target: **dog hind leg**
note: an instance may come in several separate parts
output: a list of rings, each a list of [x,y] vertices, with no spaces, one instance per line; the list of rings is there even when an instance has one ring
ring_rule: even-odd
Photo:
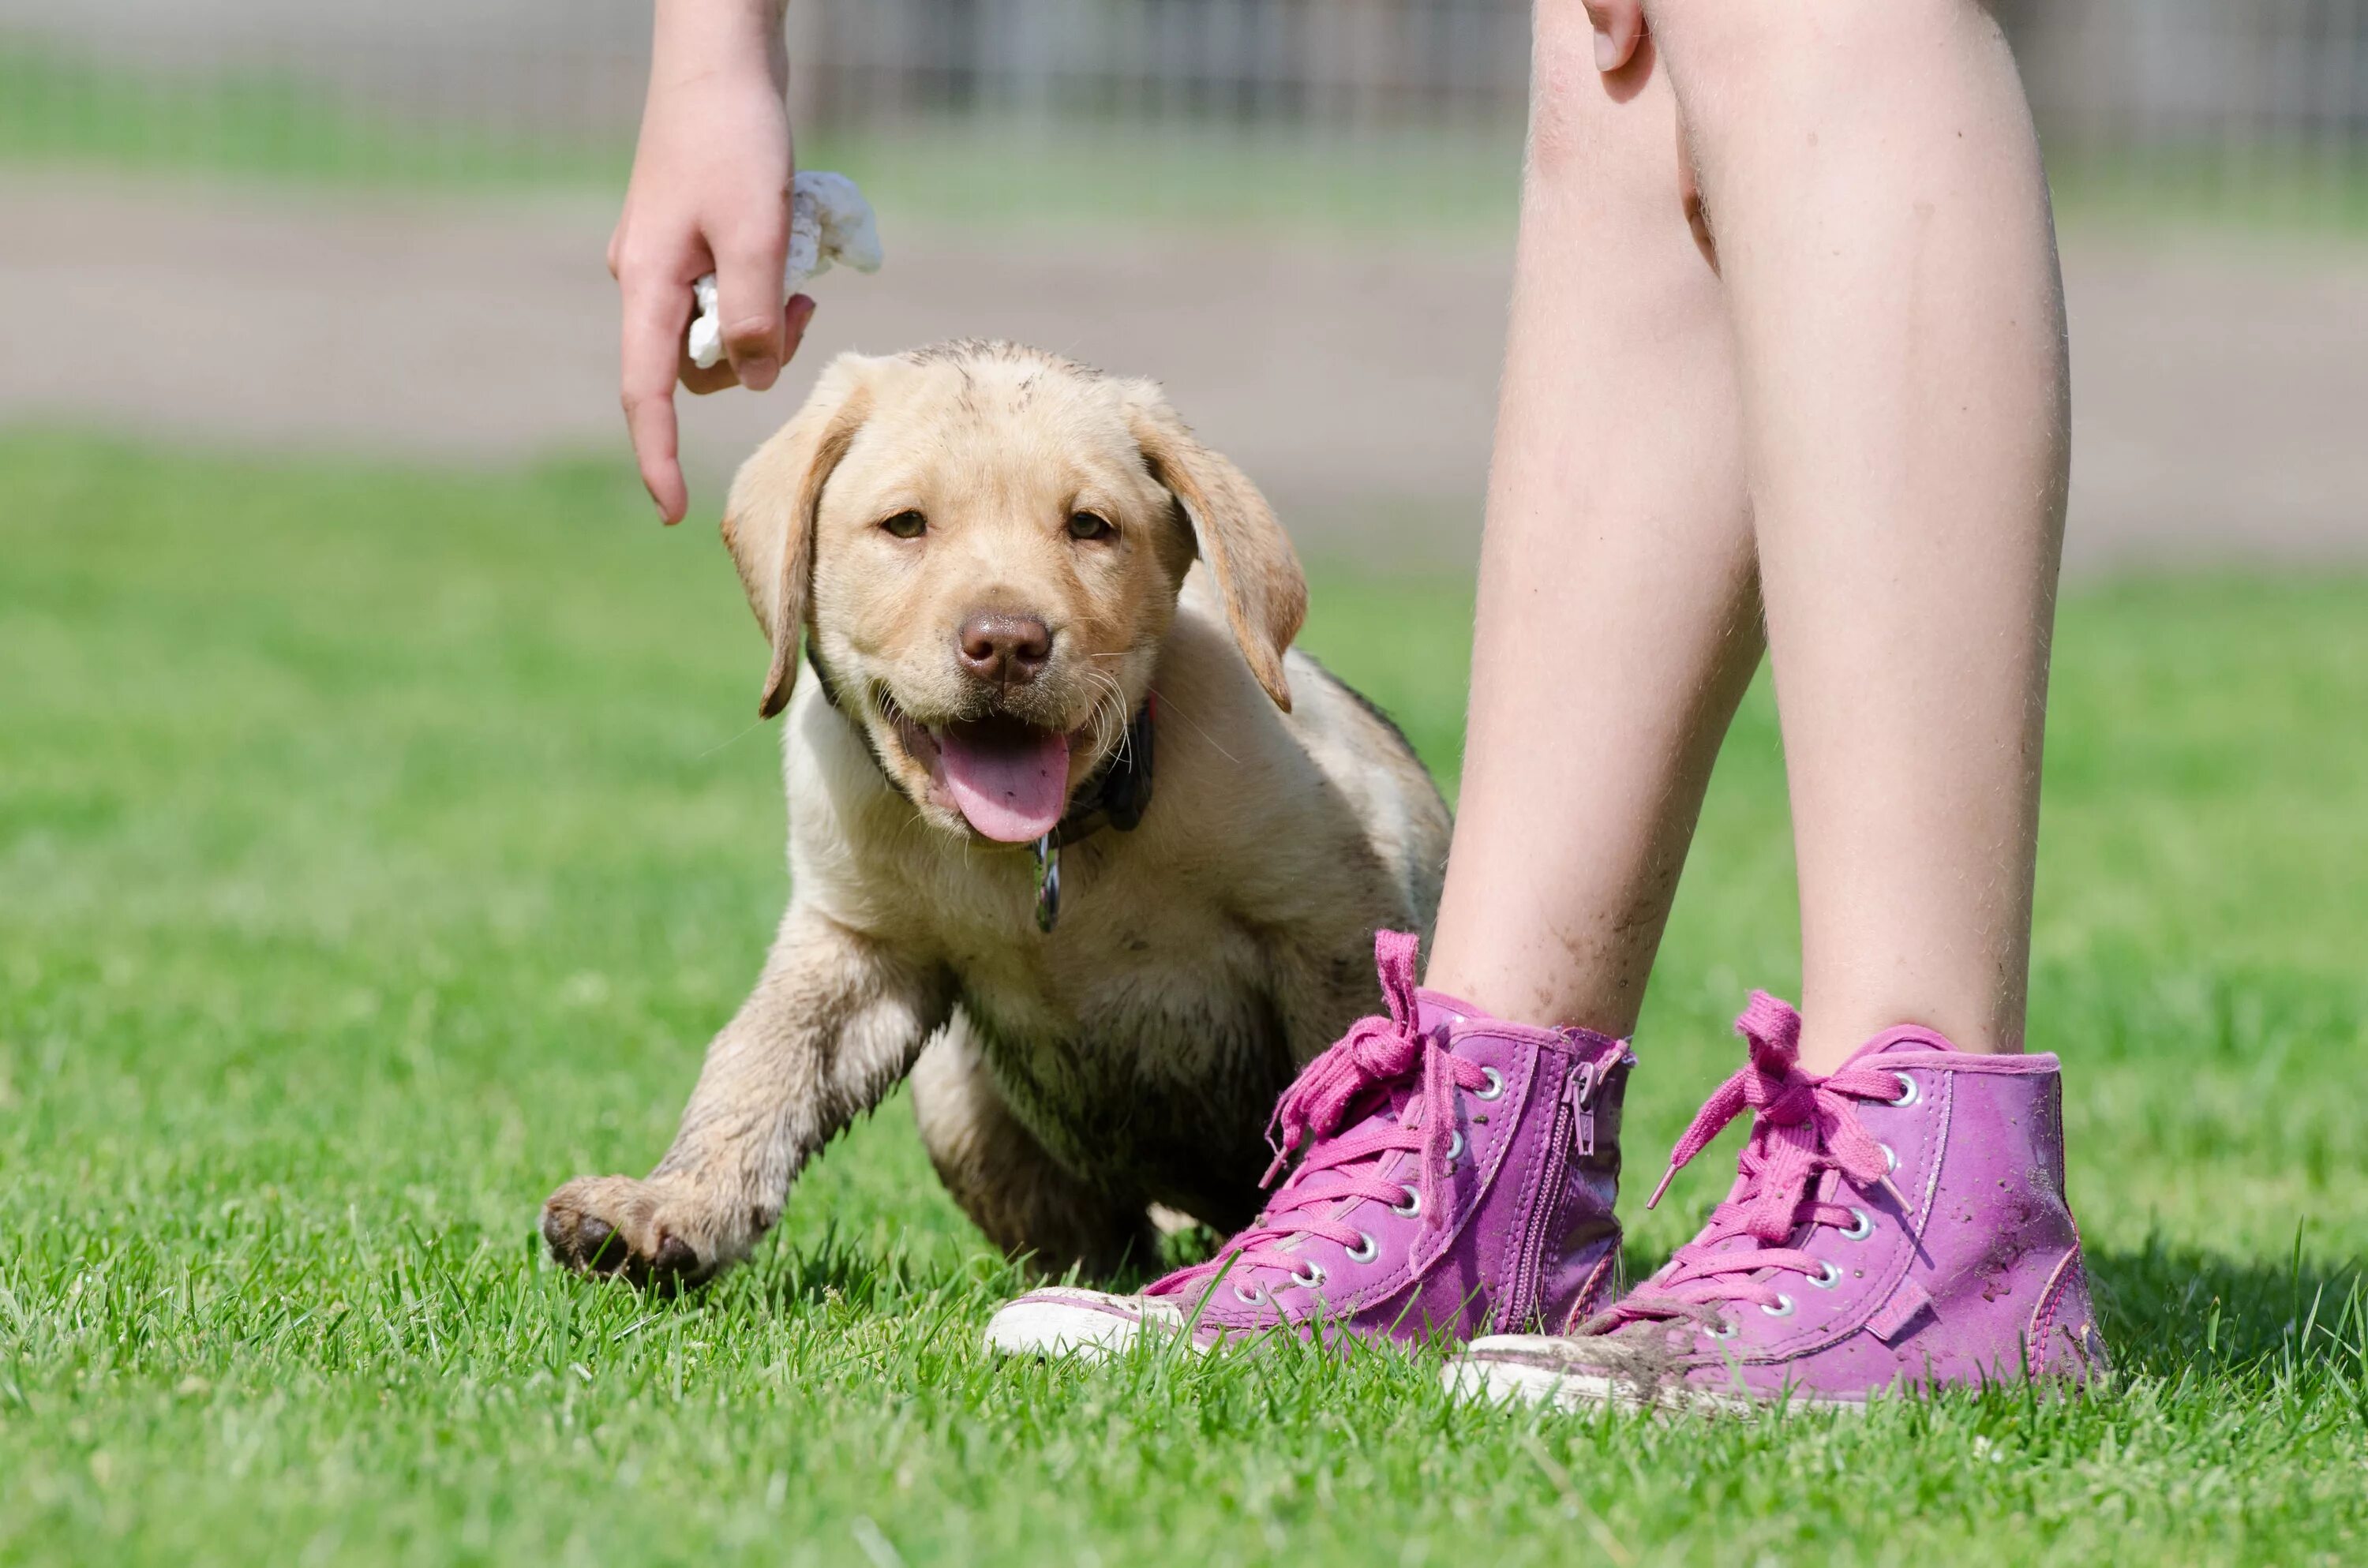
[[[916,1118],[925,1146],[941,1179],[964,1211],[1008,1256],[1028,1257],[1036,1270],[1057,1277],[1075,1266],[1088,1278],[1106,1278],[1123,1267],[1156,1268],[1158,1237],[1143,1194],[1102,1188],[1062,1166],[1011,1111],[960,1014],[923,1051],[910,1076]]]

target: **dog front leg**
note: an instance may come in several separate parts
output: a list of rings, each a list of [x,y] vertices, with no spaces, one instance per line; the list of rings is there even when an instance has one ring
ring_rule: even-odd
[[[820,914],[791,904],[753,994],[712,1042],[672,1147],[645,1180],[619,1176],[578,1177],[560,1187],[544,1204],[541,1230],[554,1257],[568,1267],[643,1282],[694,1284],[746,1256],[780,1213],[790,1184],[806,1161],[860,1112],[871,1108],[905,1076],[928,1035],[944,1021],[951,1005],[942,976]]]

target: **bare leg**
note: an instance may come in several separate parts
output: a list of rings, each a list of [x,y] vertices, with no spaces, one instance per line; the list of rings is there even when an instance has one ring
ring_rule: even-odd
[[[901,1080],[951,1004],[939,981],[833,920],[791,903],[753,994],[712,1043],[672,1147],[645,1180],[619,1176],[575,1178],[546,1201],[541,1229],[555,1257],[575,1268],[694,1282],[745,1256],[778,1218],[791,1183],[803,1165],[860,1112],[870,1109]]]
[[[1648,45],[1624,71],[1599,76],[1586,14],[1576,5],[1537,7],[1532,122],[1504,381],[1483,550],[1470,723],[1460,809],[1428,980],[1507,1017],[1586,1026],[1622,1036],[1633,1029],[1717,747],[1761,651],[1735,372],[1723,290],[1691,232],[1680,200],[1674,99]]]
[[[2044,697],[2067,463],[2066,365],[2059,275],[2036,142],[2009,50],[1993,18],[1971,0],[1647,0],[1646,17],[1678,91],[1727,289],[1741,372],[1743,418],[1800,868],[1805,1067],[1825,1072],[1885,1026],[1922,1022],[1974,1051],[2018,1051],[2022,1040]]]

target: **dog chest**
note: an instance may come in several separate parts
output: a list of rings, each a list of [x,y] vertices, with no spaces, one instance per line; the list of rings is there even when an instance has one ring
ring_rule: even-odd
[[[966,977],[960,1004],[1007,1104],[1057,1160],[1083,1175],[1130,1176],[1154,1186],[1250,1160],[1268,1111],[1290,1076],[1293,1052],[1277,1010],[1259,988],[1241,979],[1228,984],[1223,964],[1204,962],[1169,967],[1146,962],[1074,998],[1048,996],[1034,987],[996,984],[992,976]]]

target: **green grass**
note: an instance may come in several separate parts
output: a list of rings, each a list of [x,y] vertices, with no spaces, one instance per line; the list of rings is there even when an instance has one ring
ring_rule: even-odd
[[[214,71],[138,70],[34,37],[0,29],[0,163],[67,165],[136,171],[256,176],[279,180],[465,187],[541,182],[620,187],[632,158],[631,119],[609,136],[535,138],[483,123],[411,121],[347,100],[329,86],[290,71],[254,68]]]
[[[1133,1361],[1100,1372],[986,1362],[976,1332],[1012,1278],[936,1188],[899,1099],[825,1154],[755,1263],[700,1297],[661,1302],[552,1274],[529,1233],[540,1198],[570,1173],[640,1166],[662,1147],[706,1036],[739,1000],[784,895],[773,733],[751,726],[758,643],[711,532],[660,533],[628,479],[606,468],[470,476],[204,460],[27,432],[0,436],[0,1561],[14,1562],[2348,1562],[2368,1555],[2368,581],[2163,581],[2079,592],[2062,615],[2033,1032],[2068,1058],[2072,1177],[2123,1384],[2078,1404],[1962,1393],[1851,1420],[1705,1425],[1452,1413],[1426,1354]],[[1764,689],[1749,700],[1722,767],[1642,1033],[1631,1159],[1648,1176],[1696,1102],[1736,1058],[1725,1025],[1749,986],[1795,978],[1780,752]],[[1468,599],[1459,589],[1322,574],[1307,642],[1400,714],[1435,767],[1454,768]],[[1632,1190],[1633,1263],[1649,1264],[1717,1194],[1710,1156],[1649,1216]]]

